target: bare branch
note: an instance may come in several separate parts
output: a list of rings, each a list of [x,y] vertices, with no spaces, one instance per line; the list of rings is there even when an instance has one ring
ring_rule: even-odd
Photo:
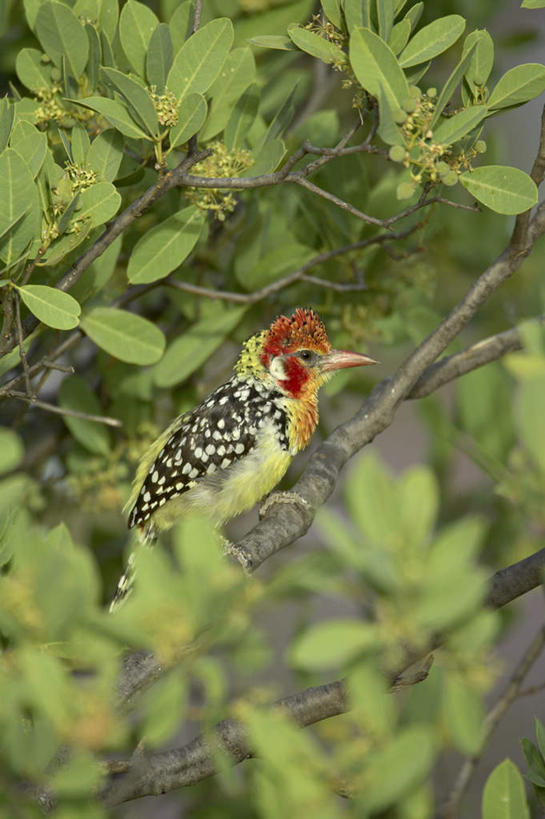
[[[517,327],[511,329],[484,339],[456,354],[444,358],[427,368],[407,396],[408,399],[423,398],[450,381],[486,364],[498,359],[507,353],[522,349],[522,341]],[[535,321],[543,321],[543,317],[537,317]]]
[[[7,390],[3,392],[6,397],[16,399],[28,404],[32,407],[39,408],[49,412],[65,416],[77,418],[103,424],[114,427],[122,427],[121,421],[110,417],[91,414],[80,411],[64,408],[44,402],[36,398],[14,390]]]
[[[482,745],[479,753],[468,759],[463,763],[443,813],[444,819],[456,819],[460,803],[472,779],[489,739],[500,721],[512,703],[519,695],[520,689],[526,676],[545,647],[545,628],[541,628],[529,645],[510,678],[503,692],[484,720]]]

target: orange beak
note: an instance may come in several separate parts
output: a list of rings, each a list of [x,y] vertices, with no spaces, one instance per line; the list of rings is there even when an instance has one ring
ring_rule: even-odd
[[[322,356],[320,360],[320,369],[325,372],[345,368],[378,364],[379,362],[366,355],[354,352],[342,350],[331,350],[330,352]]]

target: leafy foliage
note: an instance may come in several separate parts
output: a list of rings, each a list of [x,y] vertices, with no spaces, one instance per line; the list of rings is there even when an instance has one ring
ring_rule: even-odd
[[[545,91],[545,67],[537,63],[518,64],[498,76],[492,37],[456,3],[324,0],[317,15],[310,0],[209,0],[195,27],[195,0],[27,0],[0,6],[7,46],[0,59],[9,92],[0,102],[0,284],[3,314],[0,354],[4,427],[0,431],[0,717],[0,813],[32,817],[46,804],[55,816],[106,816],[102,795],[142,737],[147,753],[175,742],[180,723],[197,719],[205,736],[229,713],[241,721],[257,760],[238,779],[230,775],[227,753],[212,744],[218,779],[192,794],[192,816],[390,816],[425,819],[434,815],[433,770],[441,751],[452,747],[469,758],[483,750],[483,698],[496,674],[490,658],[503,626],[498,614],[485,609],[487,565],[506,564],[540,547],[545,486],[545,337],[539,320],[521,323],[521,350],[459,379],[451,405],[431,397],[421,402],[421,425],[431,433],[428,460],[395,476],[376,453],[357,460],[342,489],[342,508],[320,510],[316,525],[323,547],[277,562],[265,578],[246,577],[225,559],[219,539],[206,521],[186,517],[158,549],[136,549],[136,592],[111,616],[106,609],[130,541],[121,512],[138,460],[171,418],[199,402],[228,372],[239,342],[283,310],[310,303],[322,312],[335,348],[381,344],[387,362],[404,358],[406,342],[419,342],[502,247],[506,215],[522,214],[538,202],[535,180],[502,162],[501,116]],[[347,713],[302,732],[283,710],[262,707],[284,692],[272,620],[285,610],[296,612],[281,653],[289,674],[302,685],[319,685],[333,672],[345,681]],[[482,817],[528,816],[523,779],[508,759],[491,774],[483,794]],[[533,316],[542,299],[543,250],[538,248],[525,264],[524,287],[505,285],[508,315]],[[130,714],[119,693],[125,652],[153,652],[162,668],[152,686],[132,693]],[[348,373],[324,389],[322,434],[370,387],[365,377]],[[425,654],[440,633],[443,646],[429,677],[404,698],[389,691],[405,658]],[[538,798],[545,786],[543,725],[537,723],[537,745],[522,742]],[[474,461],[483,480],[466,492],[455,483],[461,450]],[[475,322],[476,337],[505,328],[503,313],[488,311]]]

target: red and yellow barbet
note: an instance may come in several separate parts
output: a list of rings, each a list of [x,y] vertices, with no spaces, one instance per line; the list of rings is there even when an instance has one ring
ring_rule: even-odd
[[[284,475],[293,457],[309,443],[318,422],[318,389],[339,369],[377,363],[367,355],[332,349],[323,322],[313,310],[297,308],[292,316],[280,316],[265,330],[254,335],[244,344],[231,378],[212,393],[196,409],[177,418],[146,453],[138,469],[129,503],[129,528],[137,526],[142,539],[152,541],[159,531],[169,528],[184,513],[193,512],[210,516],[218,527],[250,508],[272,490]],[[116,599],[122,598],[130,586],[127,574],[121,581]]]

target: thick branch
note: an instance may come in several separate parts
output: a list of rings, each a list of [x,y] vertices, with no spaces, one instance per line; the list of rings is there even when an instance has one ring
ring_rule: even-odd
[[[193,784],[215,773],[215,766],[209,740],[200,735],[183,748],[140,756],[134,765],[127,763],[123,774],[113,778],[105,793],[105,801],[109,805]],[[310,688],[279,700],[275,705],[284,709],[300,727],[304,727],[345,712],[348,708],[341,681],[336,681],[328,684]],[[542,571],[545,566],[545,548],[530,557],[497,572],[491,578],[487,604],[493,608],[499,608],[540,585]],[[229,753],[234,765],[252,756],[245,737],[243,727],[236,720],[224,720],[216,726],[215,734],[218,745]],[[127,683],[135,683],[139,672],[156,677],[160,670],[151,655],[133,655],[141,660],[141,666],[133,665],[131,677],[125,680],[125,694],[129,693]],[[439,638],[434,645],[441,644]],[[399,669],[400,674],[406,669]]]
[[[492,265],[479,277],[464,297],[438,326],[409,357],[393,376],[377,385],[356,415],[350,420],[336,429],[310,459],[304,473],[293,489],[307,503],[283,503],[281,509],[273,506],[269,514],[239,542],[237,549],[240,560],[247,569],[254,570],[273,554],[292,543],[307,531],[318,509],[324,504],[336,485],[340,471],[348,460],[391,424],[397,408],[409,395],[426,370],[468,323],[478,310],[500,286],[509,277],[517,270],[537,239],[545,232],[545,205],[541,205],[530,224],[524,245],[512,245],[518,236],[516,227],[511,243]]]

